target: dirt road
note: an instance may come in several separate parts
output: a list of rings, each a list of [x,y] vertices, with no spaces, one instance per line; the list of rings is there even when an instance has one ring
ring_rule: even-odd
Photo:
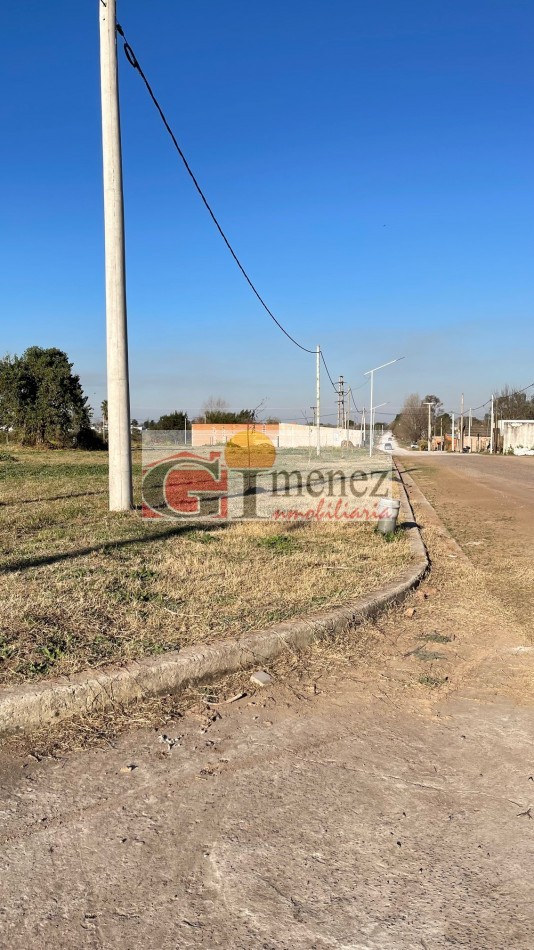
[[[534,639],[534,458],[525,458],[435,454],[428,457],[422,452],[403,458],[403,464],[413,474],[449,529],[473,562],[486,576],[489,588],[495,593],[519,625]]]
[[[413,616],[406,616],[406,605],[325,651],[320,646],[274,670],[277,685],[228,705],[198,704],[164,729],[170,739],[180,738],[170,753],[152,728],[128,732],[110,746],[41,760],[6,752],[2,761],[2,816],[0,945],[11,948],[180,948],[412,950],[465,947],[481,950],[529,950],[534,944],[532,864],[534,856],[533,656],[527,633],[489,580],[490,568],[461,557],[419,499],[415,509],[434,563],[430,582],[412,598]],[[428,491],[433,485],[445,512],[449,490],[431,468],[417,473]],[[462,541],[480,540],[478,508]],[[517,502],[509,511],[511,535],[521,510]],[[450,484],[465,477],[459,471],[447,476]],[[495,508],[491,530],[501,525]]]

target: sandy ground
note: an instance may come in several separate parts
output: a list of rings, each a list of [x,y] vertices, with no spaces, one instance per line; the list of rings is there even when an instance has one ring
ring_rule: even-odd
[[[423,452],[409,458],[405,456],[402,460],[406,468],[410,470],[429,499],[438,509],[443,520],[477,568],[485,574],[490,588],[522,627],[527,627],[530,638],[534,640],[534,613],[532,606],[534,583],[534,458],[471,456],[434,453],[428,458]]]
[[[462,556],[415,492],[416,512],[433,561],[432,576],[411,602],[383,617],[351,643],[334,644],[329,662],[320,647],[292,660],[290,674],[279,671],[274,685],[226,706],[198,704],[164,729],[172,739],[180,737],[170,753],[152,728],[127,732],[111,746],[42,760],[10,750],[2,759],[2,818],[0,945],[12,948],[263,948],[399,950],[469,947],[474,950],[529,949],[534,945],[532,863],[534,856],[533,654],[527,629],[490,581],[490,567]],[[509,493],[507,512],[517,525],[523,521],[523,501]],[[438,506],[444,514],[455,489],[440,481]],[[464,515],[478,531],[478,511],[467,504]],[[493,546],[493,574],[508,553]],[[429,471],[424,477],[426,490],[442,477]]]

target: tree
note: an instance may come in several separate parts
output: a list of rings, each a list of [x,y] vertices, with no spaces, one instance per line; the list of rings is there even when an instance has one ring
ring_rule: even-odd
[[[62,445],[71,444],[90,428],[90,410],[78,376],[72,373],[72,365],[64,352],[56,348],[29,347],[21,356],[6,356],[0,363],[0,414],[7,424],[20,431],[23,443],[29,445],[42,445],[54,443]]]
[[[396,437],[401,440],[415,443],[426,436],[427,432],[428,409],[424,405],[419,395],[414,393],[406,397],[402,408],[400,412],[396,417],[392,425],[392,429]]]
[[[143,424],[143,429],[156,430],[163,430],[167,431],[174,430],[183,430],[188,422],[188,417],[186,412],[174,410],[174,412],[162,415],[157,421],[147,419]]]
[[[220,397],[211,397],[202,405],[202,414],[192,421],[200,423],[223,424],[230,424],[241,423],[239,424],[253,423],[257,420],[255,410],[243,409],[236,412],[228,410],[228,403]]]
[[[443,406],[441,399],[438,396],[430,394],[432,395],[426,395],[423,401],[424,405],[425,404],[431,403],[431,418],[433,425],[438,415],[442,414]],[[428,404],[426,407],[428,412]]]
[[[436,435],[441,435],[442,431],[444,436],[449,436],[452,431],[452,416],[448,413],[441,413],[435,417],[434,430]]]
[[[495,413],[498,418],[515,420],[520,419],[527,420],[534,419],[534,398],[528,399],[526,393],[513,390],[509,385],[505,385],[495,398]]]
[[[174,412],[160,416],[160,417],[156,425],[156,429],[163,430],[183,430],[188,420],[187,413],[175,410]]]
[[[215,413],[227,411],[230,405],[221,397],[216,397],[210,396],[202,406],[202,411],[204,414],[209,413]]]

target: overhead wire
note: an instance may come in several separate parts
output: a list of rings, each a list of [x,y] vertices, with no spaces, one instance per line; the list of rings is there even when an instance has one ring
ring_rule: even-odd
[[[501,398],[508,398],[525,392],[530,388],[534,387],[534,382],[527,386],[522,389],[517,390],[507,394],[494,397],[498,399]],[[486,402],[476,407],[471,408],[471,412],[475,412],[482,408],[484,408],[491,403],[491,396]],[[455,410],[449,410],[449,415],[454,411],[455,415],[461,414],[461,410]]]
[[[316,350],[304,346],[289,333],[268,306],[245,269],[216,216],[207,198],[189,164],[185,155],[145,74],[133,50],[126,37],[122,27],[117,21],[116,26],[117,33],[122,37],[124,42],[123,47],[126,58],[130,64],[139,74],[144,83],[150,97],[159,114],[162,121],[199,195],[227,248],[244,278],[261,305],[268,315],[289,340],[301,350],[310,354],[315,354]],[[324,355],[321,349],[321,356],[328,378],[337,394],[338,390],[330,374]]]

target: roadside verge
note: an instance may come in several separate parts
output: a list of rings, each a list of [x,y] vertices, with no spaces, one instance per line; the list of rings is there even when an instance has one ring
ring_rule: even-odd
[[[88,671],[65,678],[5,689],[0,695],[0,736],[30,733],[48,724],[126,704],[139,699],[174,693],[184,687],[253,666],[264,665],[288,649],[298,651],[318,639],[325,639],[375,616],[383,609],[401,601],[422,579],[429,569],[429,560],[400,473],[401,519],[409,536],[414,563],[394,581],[346,606],[288,621],[246,636],[203,647],[192,647],[170,652],[156,659],[148,658],[121,668],[109,668],[100,672]]]

